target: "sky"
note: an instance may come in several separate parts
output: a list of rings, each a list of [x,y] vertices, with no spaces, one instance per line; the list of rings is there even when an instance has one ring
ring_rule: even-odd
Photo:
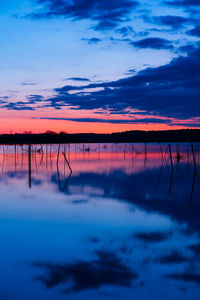
[[[132,130],[158,130],[200,127],[200,20],[200,0],[84,0],[10,0],[0,4],[0,37],[1,41],[0,54],[0,133],[43,132],[50,130],[57,132],[64,131],[70,133],[88,132],[105,133]]]

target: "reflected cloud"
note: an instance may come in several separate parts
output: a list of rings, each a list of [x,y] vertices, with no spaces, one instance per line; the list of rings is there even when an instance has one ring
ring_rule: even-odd
[[[180,273],[170,274],[165,277],[177,280],[180,280],[186,282],[191,282],[195,283],[200,284],[200,274],[191,273],[187,272],[183,272],[185,273]]]
[[[100,239],[96,237],[90,237],[89,240],[90,242],[95,244],[100,242]]]
[[[162,242],[168,239],[172,236],[172,233],[170,232],[141,232],[143,233],[139,233],[135,235],[134,236],[134,237],[146,243],[157,243]]]
[[[180,252],[176,251],[171,252],[170,254],[162,256],[157,259],[156,260],[156,261],[161,263],[162,264],[176,264],[188,262],[188,258],[183,256]]]
[[[117,257],[115,253],[108,251],[103,250],[99,250],[95,252],[96,258],[90,261],[78,261],[71,263],[61,264],[45,263],[37,262],[33,263],[33,267],[43,269],[46,273],[36,278],[43,283],[47,289],[50,289],[62,284],[62,285],[66,286],[64,290],[66,293],[71,292],[77,292],[90,289],[98,289],[103,286],[107,285],[111,285],[125,287],[131,287],[131,283],[133,279],[137,279],[138,275],[125,265],[119,257]]]
[[[193,244],[195,245],[190,245],[188,248],[193,251],[196,256],[199,256],[200,254],[200,244]]]
[[[71,203],[76,204],[84,204],[89,202],[89,200],[87,199],[81,199],[79,200],[75,200],[71,201]]]

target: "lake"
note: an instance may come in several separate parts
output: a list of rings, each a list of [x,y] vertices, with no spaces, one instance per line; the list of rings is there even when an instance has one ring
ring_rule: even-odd
[[[106,144],[24,145],[0,145],[0,235],[1,239],[0,256],[1,277],[0,284],[0,299],[25,300],[40,299],[44,300],[81,299],[164,299],[199,299],[200,289],[200,181],[200,152],[199,144],[183,144]]]

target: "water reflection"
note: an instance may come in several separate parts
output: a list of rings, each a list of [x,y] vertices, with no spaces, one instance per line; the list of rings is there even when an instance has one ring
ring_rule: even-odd
[[[46,269],[46,275],[38,277],[38,279],[43,282],[48,289],[56,286],[62,284],[69,286],[63,291],[66,293],[73,292],[82,291],[90,289],[98,289],[103,286],[110,285],[120,287],[130,287],[133,279],[137,278],[137,275],[117,257],[115,253],[102,250],[98,250],[94,252],[96,256],[92,261],[77,261],[72,263],[64,264],[41,263],[39,262],[34,263],[33,266],[39,268]]]
[[[134,298],[149,299],[199,299],[200,285],[200,236],[199,209],[200,205],[199,168],[199,144],[89,144],[74,145],[27,145],[1,146],[0,153],[1,174],[0,179],[1,194],[0,207],[0,223],[1,251],[0,262],[3,275],[0,284],[0,299],[6,299],[73,299],[130,299]]]

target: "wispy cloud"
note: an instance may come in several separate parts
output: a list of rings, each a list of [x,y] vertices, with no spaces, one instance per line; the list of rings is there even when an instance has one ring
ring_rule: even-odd
[[[102,39],[96,38],[82,38],[82,40],[87,41],[89,45],[97,44],[102,41]]]
[[[76,81],[81,82],[90,82],[90,79],[82,77],[73,77],[65,79],[66,80]]]
[[[141,124],[156,123],[161,124],[172,123],[172,121],[170,120],[158,118],[144,118],[124,119],[126,118],[120,119],[115,119],[91,118],[71,118],[53,117],[43,117],[39,119],[51,120],[55,120],[60,121],[60,120],[67,121],[81,122],[86,123],[84,122],[93,123],[101,123],[120,124]]]
[[[168,1],[164,1],[166,4],[179,7],[191,7],[189,6],[198,7],[200,6],[200,4],[198,0],[170,0]]]
[[[138,1],[130,0],[123,0],[123,6],[120,0],[110,0],[109,2],[106,0],[94,0],[90,1],[78,0],[74,0],[70,1],[66,0],[37,0],[38,4],[43,6],[40,11],[36,11],[30,14],[29,17],[34,18],[47,18],[58,17],[71,18],[75,20],[86,19],[90,19],[95,22],[94,29],[97,30],[105,30],[114,28],[126,20],[127,20],[130,13],[133,9],[139,5]]]
[[[161,38],[155,38],[151,37],[153,38],[146,38],[138,41],[134,41],[130,43],[133,46],[139,48],[144,48],[159,49],[157,50],[164,49],[173,49],[173,46],[171,41]]]

